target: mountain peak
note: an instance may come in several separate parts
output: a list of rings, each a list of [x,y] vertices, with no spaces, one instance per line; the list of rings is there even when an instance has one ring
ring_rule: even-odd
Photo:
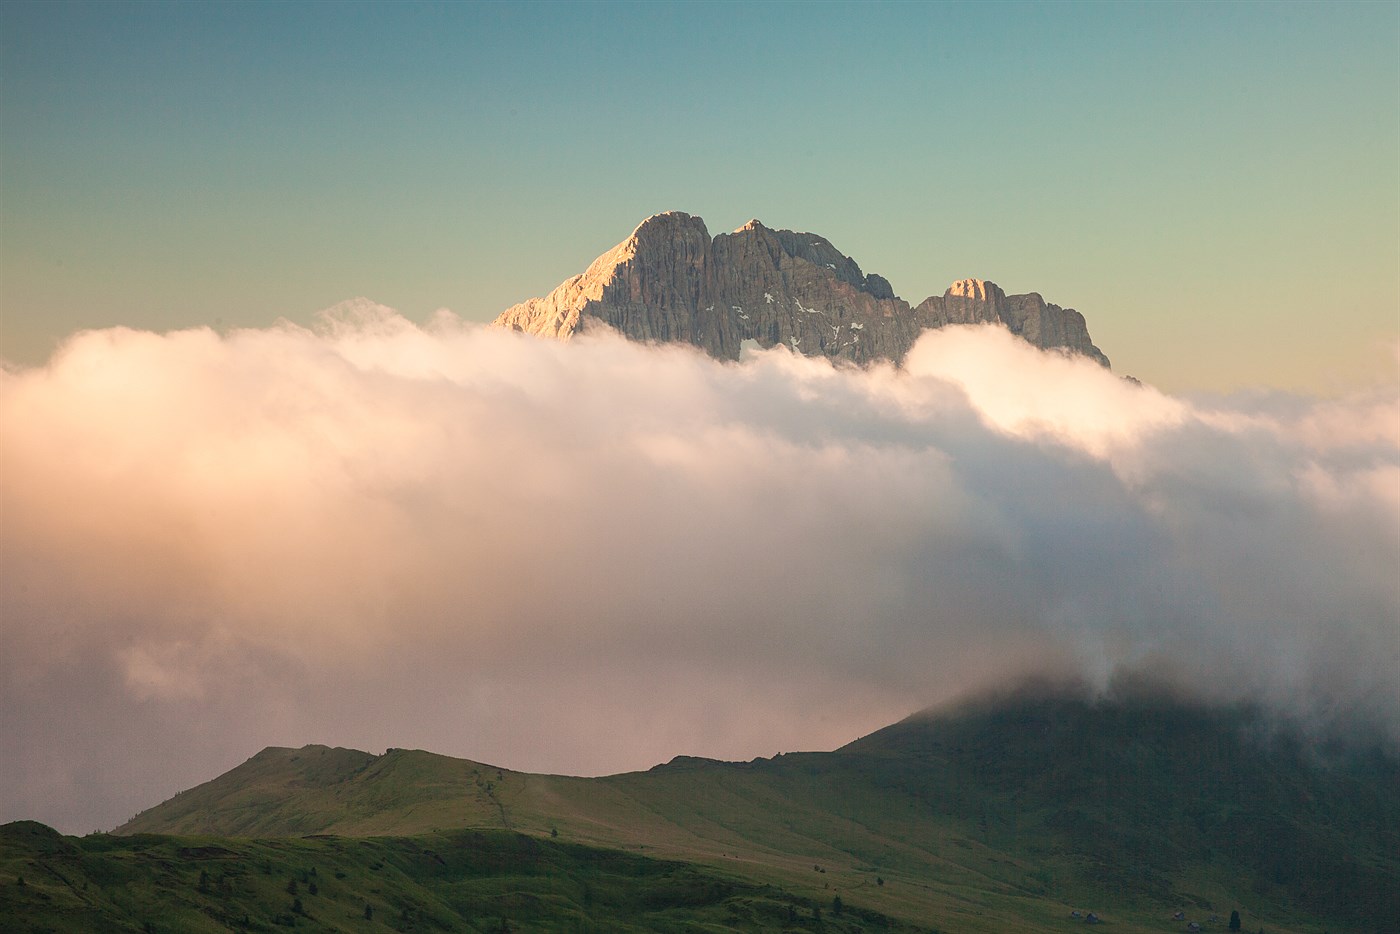
[[[984,301],[994,300],[996,296],[1004,297],[1002,290],[994,283],[987,280],[972,278],[966,278],[953,282],[946,291],[944,296],[952,296]],[[989,293],[994,299],[988,299]]]
[[[639,223],[632,233],[632,237],[636,237],[645,232],[649,234],[678,229],[691,228],[697,226],[709,236],[702,219],[681,211],[667,211],[651,215]]]
[[[862,365],[880,361],[900,362],[923,330],[952,324],[984,322],[1003,325],[1036,346],[1081,353],[1107,366],[1108,360],[1091,341],[1082,315],[1046,302],[1037,294],[1007,296],[994,282],[978,279],[959,279],[941,296],[931,296],[915,308],[896,295],[885,277],[864,273],[856,262],[818,234],[766,227],[755,217],[731,233],[711,238],[701,218],[677,210],[649,216],[622,242],[543,298],[534,298],[504,311],[495,325],[563,340],[596,326],[609,327],[634,340],[691,343],[719,359],[738,360],[741,346],[750,340],[765,348],[781,344],[801,354]]]

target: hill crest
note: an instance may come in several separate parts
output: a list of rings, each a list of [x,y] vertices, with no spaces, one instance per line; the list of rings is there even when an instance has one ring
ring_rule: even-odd
[[[1066,694],[1051,697],[1019,695],[908,718],[830,752],[801,752],[737,763],[681,756],[651,770],[594,778],[531,774],[416,750],[390,750],[381,756],[322,746],[265,750],[233,770],[140,815],[117,832],[266,837],[321,835],[368,837],[496,829],[720,865],[739,860],[749,874],[782,885],[800,884],[818,866],[832,885],[871,887],[876,876],[899,883],[900,899],[918,887],[919,897],[906,904],[872,902],[917,920],[919,908],[972,886],[992,900],[1016,893],[1119,892],[1124,899],[1160,906],[1252,899],[1285,917],[1291,911],[1341,922],[1400,916],[1400,896],[1384,883],[1400,872],[1400,759],[1380,748],[1316,747],[1303,732],[1247,706],[1211,707],[1150,698],[1106,699]]]

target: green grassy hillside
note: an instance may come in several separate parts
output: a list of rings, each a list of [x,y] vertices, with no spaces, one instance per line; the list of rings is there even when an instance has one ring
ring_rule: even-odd
[[[13,934],[120,932],[334,931],[349,932],[672,932],[769,931],[913,934],[925,930],[858,908],[804,898],[712,869],[499,831],[462,831],[411,838],[287,838],[266,840],[148,835],[71,838],[31,821],[0,826],[0,930]]]
[[[140,815],[118,831],[254,836],[422,834],[464,828],[493,828],[703,864],[819,902],[840,895],[846,903],[950,931],[1039,931],[1063,928],[1074,910],[1094,911],[1118,931],[1185,930],[1173,913],[1208,924],[1239,908],[1250,931],[1393,931],[1400,912],[1400,763],[1376,746],[1328,748],[1247,708],[1207,709],[1148,699],[1093,702],[1071,696],[1013,698],[905,721],[830,753],[797,753],[740,764],[682,758],[646,772],[589,779],[524,774],[416,751],[392,750],[382,756],[318,747],[267,750],[231,772]]]
[[[1015,850],[1049,843],[1081,860],[1080,876],[1146,894],[1168,889],[1175,878],[1206,872],[1249,879],[1249,895],[1323,917],[1396,926],[1400,909],[1400,761],[1376,745],[1325,745],[1251,710],[1196,707],[1150,699],[1095,704],[1064,697],[1052,703],[1025,699],[961,710],[956,716],[916,717],[848,745],[843,752],[882,758],[891,766],[878,771],[891,788],[924,795],[930,808],[957,822],[975,819],[984,839]]]

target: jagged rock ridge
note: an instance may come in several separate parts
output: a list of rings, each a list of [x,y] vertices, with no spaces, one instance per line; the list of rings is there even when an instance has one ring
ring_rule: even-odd
[[[966,278],[913,307],[894,294],[887,279],[863,273],[858,264],[819,235],[767,228],[757,220],[712,239],[700,217],[669,211],[646,219],[621,243],[545,297],[531,299],[502,312],[495,325],[565,340],[600,324],[612,327],[633,340],[688,342],[721,359],[738,359],[742,343],[750,340],[765,348],[781,343],[800,353],[866,364],[878,360],[901,361],[922,330],[960,323],[998,322],[1038,347],[1062,349],[1087,356],[1108,367],[1108,358],[1092,343],[1082,314],[1047,302],[1037,293],[1008,296],[992,282]]]

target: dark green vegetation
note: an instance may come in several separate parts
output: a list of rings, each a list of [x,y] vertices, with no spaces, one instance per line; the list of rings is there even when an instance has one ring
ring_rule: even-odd
[[[9,934],[33,932],[132,932],[305,931],[604,932],[809,931],[912,933],[921,929],[865,911],[832,912],[829,905],[700,866],[539,839],[503,831],[460,831],[409,838],[290,838],[263,840],[173,837],[156,835],[65,837],[34,821],[0,826],[0,929]]]
[[[1252,711],[1214,709],[1141,699],[1128,703],[1091,705],[1077,700],[986,705],[937,722],[908,720],[847,746],[844,751],[886,758],[897,767],[871,769],[871,781],[885,781],[892,792],[925,790],[927,807],[953,820],[976,818],[984,841],[1003,849],[1037,854],[1038,863],[1054,864],[1058,854],[1073,854],[1076,876],[1164,902],[1198,902],[1181,885],[1187,879],[1246,882],[1238,897],[1255,905],[1270,904],[1365,929],[1400,929],[1400,762],[1377,745],[1321,745]]]
[[[797,753],[740,764],[681,758],[647,772],[589,779],[524,774],[421,752],[394,749],[382,756],[325,747],[266,750],[235,770],[137,817],[120,831],[269,838],[314,835],[418,837],[409,841],[364,840],[364,845],[440,848],[418,836],[492,827],[558,846],[567,841],[688,863],[692,872],[766,888],[734,898],[767,900],[781,909],[775,930],[792,925],[787,906],[812,925],[820,906],[826,931],[883,915],[947,932],[1051,931],[1076,923],[1071,911],[1094,912],[1114,931],[1184,931],[1191,920],[1221,932],[1236,909],[1247,932],[1400,931],[1400,760],[1375,743],[1321,744],[1248,708],[1202,708],[1149,696],[1094,702],[1069,694],[1002,698],[937,716],[914,717],[830,753]],[[718,916],[730,911],[722,900],[703,907],[706,922]],[[288,839],[258,847],[312,845]],[[572,931],[563,914],[552,929]]]

